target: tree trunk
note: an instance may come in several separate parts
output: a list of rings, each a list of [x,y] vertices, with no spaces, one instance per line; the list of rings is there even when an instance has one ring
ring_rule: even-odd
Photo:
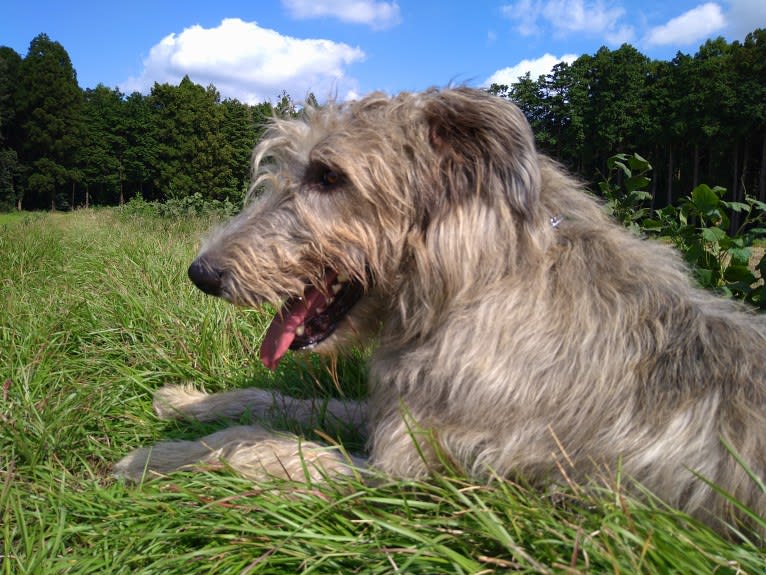
[[[731,197],[736,198],[738,184],[739,170],[739,143],[737,142],[734,146],[733,150],[732,167],[732,181],[730,189]]]
[[[699,184],[699,171],[700,155],[699,146],[696,142],[694,145],[694,153],[693,176],[692,189],[696,188]]]
[[[667,184],[666,195],[667,193],[667,205],[672,205],[673,201],[672,189],[673,187],[673,160],[673,149],[671,144],[668,149]]]
[[[651,178],[651,186],[650,190],[651,196],[651,210],[654,210],[656,208],[657,182],[658,178],[656,176],[657,174],[656,167],[654,171]],[[654,148],[653,158],[659,158],[659,154],[660,152],[658,146],[655,145]]]
[[[759,176],[758,193],[758,197],[761,202],[766,202],[766,132],[765,130],[762,144],[762,148],[760,168]]]
[[[749,164],[748,160],[750,151],[750,144],[747,138],[744,145],[744,153],[742,163],[742,168],[735,184],[732,196],[734,202],[743,202],[745,195],[745,186],[746,176]],[[741,216],[739,212],[734,211],[731,215],[730,230],[730,235],[735,235],[741,223]]]
[[[120,157],[119,160],[118,174],[119,186],[119,205],[122,206],[125,202],[124,194],[124,190],[125,172],[123,164],[122,157]]]
[[[748,181],[747,177],[750,161],[750,140],[748,137],[745,141],[742,167],[740,176],[738,181],[738,185],[736,199],[735,201],[743,201],[746,194]]]

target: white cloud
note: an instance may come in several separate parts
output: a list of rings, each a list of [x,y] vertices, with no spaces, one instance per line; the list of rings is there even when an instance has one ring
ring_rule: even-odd
[[[632,26],[619,24],[626,12],[623,8],[601,0],[591,2],[584,0],[520,0],[515,3],[503,6],[501,10],[503,15],[516,23],[516,29],[520,34],[527,36],[540,34],[544,25],[552,27],[554,34],[561,36],[573,34],[584,34],[601,37],[614,44],[630,41],[633,36]]]
[[[648,45],[674,45],[683,46],[695,44],[705,40],[715,33],[722,31],[727,24],[721,7],[717,4],[710,2],[694,8],[660,26],[652,28],[648,33],[644,41]]]
[[[635,33],[633,27],[627,25],[621,26],[618,29],[607,32],[604,36],[607,43],[612,46],[616,46],[633,42],[635,37]]]
[[[766,11],[763,0],[727,0],[730,8],[727,14],[728,26],[732,36],[732,39],[743,40],[746,35],[758,28],[766,28]]]
[[[245,22],[236,18],[223,20],[218,27],[207,29],[198,25],[187,28],[178,34],[172,33],[151,48],[149,55],[144,61],[144,68],[139,78],[130,78],[119,87],[125,92],[138,91],[146,93],[155,82],[178,83],[187,73],[194,82],[204,85],[213,83],[224,97],[232,97],[251,104],[273,99],[284,89],[298,101],[312,91],[321,99],[334,93],[355,90],[355,82],[346,76],[346,67],[365,58],[364,52],[359,48],[323,39],[300,39],[282,35],[273,30],[259,27],[256,22]]]
[[[487,79],[484,83],[485,86],[489,86],[494,83],[509,86],[518,81],[518,78],[524,76],[528,71],[533,80],[537,80],[538,77],[550,73],[555,65],[561,62],[565,62],[570,64],[576,60],[577,56],[573,54],[566,54],[560,57],[547,53],[542,56],[534,60],[523,60],[516,65],[498,70]]]
[[[401,22],[400,11],[397,2],[382,2],[371,0],[282,0],[282,4],[286,7],[292,17],[299,19],[305,19],[325,17],[333,17],[345,22],[368,25],[376,29],[388,28]]]
[[[619,7],[610,8],[600,1],[586,4],[583,0],[551,0],[545,3],[542,13],[544,18],[553,24],[557,31],[575,33],[582,32],[594,34],[604,34],[614,29],[625,11]]]
[[[540,30],[537,21],[541,15],[542,3],[540,0],[520,0],[513,4],[503,6],[500,11],[504,17],[517,22],[517,31],[524,36],[529,36],[537,34]]]

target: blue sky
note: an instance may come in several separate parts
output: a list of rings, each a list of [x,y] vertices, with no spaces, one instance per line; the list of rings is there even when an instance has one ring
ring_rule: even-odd
[[[233,97],[252,103],[275,99],[283,89],[299,101],[311,90],[322,100],[331,94],[342,100],[377,89],[392,93],[455,83],[482,86],[494,81],[509,83],[529,69],[535,78],[557,62],[596,52],[601,45],[616,48],[626,41],[654,59],[671,59],[678,51],[693,54],[708,37],[724,36],[728,41],[742,40],[748,31],[766,26],[765,0],[477,0],[470,2],[439,2],[431,0],[186,0],[181,2],[174,0],[4,0],[0,25],[0,45],[9,46],[24,56],[33,37],[43,32],[66,47],[77,73],[80,85],[85,89],[101,83],[128,92],[138,90],[147,93],[155,81],[176,83],[187,73],[197,84],[215,84],[224,97]]]

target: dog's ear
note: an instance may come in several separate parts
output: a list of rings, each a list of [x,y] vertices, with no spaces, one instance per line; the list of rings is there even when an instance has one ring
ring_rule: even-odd
[[[469,201],[478,197],[483,201],[494,202],[504,198],[518,217],[532,220],[537,210],[540,188],[540,169],[532,131],[525,117],[515,105],[482,91],[468,88],[457,88],[427,93],[424,109],[428,128],[429,143],[440,159],[436,178],[445,195],[441,201],[452,202]]]

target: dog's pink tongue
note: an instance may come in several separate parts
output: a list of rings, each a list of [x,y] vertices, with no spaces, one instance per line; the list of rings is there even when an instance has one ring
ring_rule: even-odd
[[[260,357],[263,364],[270,370],[275,370],[280,360],[290,347],[296,336],[296,329],[305,322],[306,318],[310,316],[313,311],[326,304],[326,298],[319,290],[308,286],[302,298],[294,298],[285,303],[281,311],[275,316],[267,330],[260,351]],[[326,277],[327,285],[331,285],[337,274],[329,274],[333,277]]]
[[[304,322],[309,310],[305,300],[290,300],[274,318],[268,328],[260,349],[260,357],[263,364],[272,371],[276,369],[279,361],[289,348],[295,337],[295,329]]]

